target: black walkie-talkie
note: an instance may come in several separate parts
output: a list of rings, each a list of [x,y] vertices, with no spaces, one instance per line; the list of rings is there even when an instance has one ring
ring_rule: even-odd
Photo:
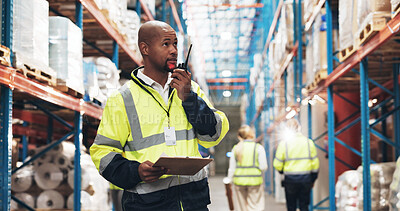
[[[183,69],[187,72],[188,61],[192,46],[192,44],[190,44],[190,45],[186,59],[187,60],[183,63],[179,63],[177,67],[177,68],[182,69]]]

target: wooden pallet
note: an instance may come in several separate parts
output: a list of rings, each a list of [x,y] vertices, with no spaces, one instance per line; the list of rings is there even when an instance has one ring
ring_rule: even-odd
[[[25,77],[37,80],[38,81],[47,84],[51,86],[56,86],[56,74],[55,70],[54,70],[47,65],[40,62],[27,57],[20,53],[16,52],[14,52],[13,57],[13,66],[17,71],[18,72],[24,75]]]
[[[309,91],[309,92],[313,90],[321,83],[326,80],[328,73],[327,75],[327,70],[325,69],[318,71],[315,75],[313,82],[306,86],[307,91]]]
[[[338,57],[340,62],[343,62],[344,61],[354,53],[355,53],[357,48],[352,45],[348,47],[340,51],[339,50]]]
[[[54,87],[58,90],[65,93],[75,97],[78,98],[82,98],[83,96],[83,94],[77,91],[70,87],[68,87],[65,81],[61,79],[57,79],[57,85]]]
[[[10,49],[7,47],[3,45],[0,45],[0,64],[7,66],[11,66],[10,53]]]
[[[359,32],[357,37],[356,38],[356,42],[357,46],[360,46],[366,42],[370,39],[378,32],[387,26],[386,25],[386,24],[389,19],[390,16],[389,15],[377,14],[372,14],[371,13],[372,17],[367,17],[371,19],[361,31]]]
[[[24,64],[23,66],[16,69],[16,71],[22,74],[26,77],[29,78],[34,79],[42,83],[44,83],[51,86],[56,86],[56,79],[55,77],[51,75],[46,73],[46,72],[36,68],[27,64]]]
[[[391,17],[393,18],[399,14],[400,12],[400,4],[399,2],[396,6],[392,6],[392,10]]]

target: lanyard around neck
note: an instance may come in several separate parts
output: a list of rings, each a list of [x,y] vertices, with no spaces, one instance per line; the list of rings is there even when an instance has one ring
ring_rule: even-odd
[[[162,104],[158,101],[152,93],[139,82],[134,79],[132,79],[135,83],[150,95],[160,106],[166,113],[168,118],[168,126],[170,126],[170,108],[171,110],[172,101],[174,93],[172,92],[171,96],[170,97],[168,108],[168,110],[166,110]]]

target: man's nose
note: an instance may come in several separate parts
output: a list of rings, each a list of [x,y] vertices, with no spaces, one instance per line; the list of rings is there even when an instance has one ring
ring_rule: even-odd
[[[170,50],[170,53],[173,54],[177,54],[177,47],[173,46],[172,46]]]

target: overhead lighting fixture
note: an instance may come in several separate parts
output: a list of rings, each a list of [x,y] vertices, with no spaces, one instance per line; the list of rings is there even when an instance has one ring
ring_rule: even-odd
[[[231,91],[226,90],[223,92],[223,96],[226,98],[230,97],[232,93],[231,92]]]
[[[221,73],[223,77],[230,77],[232,74],[233,73],[229,70],[223,70],[225,71],[221,71],[223,72]]]
[[[220,36],[222,40],[230,40],[232,37],[231,32],[221,32]]]

